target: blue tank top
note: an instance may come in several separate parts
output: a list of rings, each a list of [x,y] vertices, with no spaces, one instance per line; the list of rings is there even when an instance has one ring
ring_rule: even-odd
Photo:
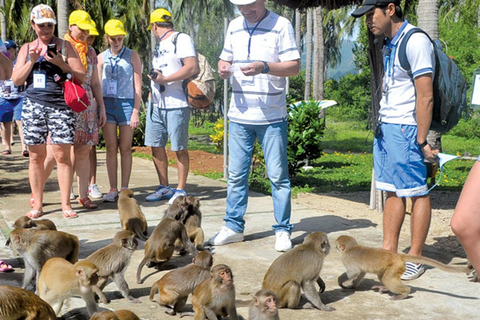
[[[125,99],[134,99],[134,71],[133,66],[131,63],[131,58],[132,50],[124,46],[118,55],[114,57],[109,48],[102,53],[104,64],[103,63],[102,82],[103,97]],[[116,95],[112,93],[112,86],[109,86],[109,81],[116,82]]]

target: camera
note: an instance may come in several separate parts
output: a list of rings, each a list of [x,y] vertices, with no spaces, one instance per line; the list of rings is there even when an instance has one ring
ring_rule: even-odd
[[[47,47],[47,55],[52,58],[53,58],[53,55],[51,53],[57,54],[57,45],[55,44],[48,44]]]
[[[154,71],[157,69],[153,69],[153,67],[149,72],[149,76],[153,79],[151,80],[156,80],[156,79],[158,75],[158,73]],[[160,93],[163,93],[165,91],[165,87],[164,85],[160,85]],[[161,73],[163,72],[161,70],[156,70],[158,71]]]

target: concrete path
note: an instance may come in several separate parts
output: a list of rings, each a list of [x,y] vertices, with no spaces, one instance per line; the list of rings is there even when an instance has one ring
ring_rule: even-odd
[[[320,295],[322,300],[337,310],[329,313],[318,310],[280,310],[281,319],[471,319],[478,318],[480,284],[468,282],[466,276],[446,273],[430,267],[421,278],[405,283],[413,288],[410,297],[401,301],[392,301],[388,294],[380,294],[371,290],[370,286],[380,284],[374,275],[368,275],[356,291],[340,289],[337,278],[345,272],[337,251],[333,248],[324,265],[321,274],[327,285],[326,291]],[[265,274],[272,261],[281,254],[273,250],[274,234],[270,226],[274,223],[271,197],[252,192],[250,196],[244,242],[213,248],[215,264],[225,263],[233,269],[238,313],[246,320],[251,298],[260,287]],[[54,172],[46,187],[44,217],[53,220],[59,230],[77,235],[81,241],[80,252],[81,259],[110,243],[113,236],[120,228],[116,203],[104,203],[98,200],[99,209],[90,211],[81,208],[75,202],[74,207],[79,214],[79,219],[65,220],[61,214],[58,189]],[[293,201],[292,221],[295,225],[292,238],[294,244],[300,244],[306,235],[314,230],[327,232],[332,246],[339,235],[348,234],[356,237],[359,243],[376,247],[381,246],[381,226],[367,219],[347,219],[335,215],[335,207],[328,210],[314,210],[308,209]],[[0,157],[0,212],[2,237],[8,236],[14,221],[29,210],[28,158],[19,157],[20,151],[17,143],[13,149],[13,155]],[[141,300],[141,304],[129,304],[119,293],[114,283],[110,283],[104,290],[111,303],[107,305],[100,304],[100,309],[130,309],[143,319],[179,319],[165,314],[162,308],[148,299],[151,285],[169,271],[144,268],[142,274],[146,281],[140,285],[136,284],[135,277],[136,269],[143,256],[144,243],[140,241],[139,247],[132,258],[126,277],[133,295]],[[192,195],[200,197],[203,216],[203,227],[207,240],[222,226],[225,207],[226,183],[191,174],[188,179],[187,191]],[[144,200],[146,195],[154,191],[158,183],[154,167],[150,161],[134,158],[132,175],[130,187],[146,215],[151,233],[160,220],[167,206],[165,202],[148,203]],[[0,259],[5,260],[15,267],[15,273],[0,273],[0,284],[20,286],[23,275],[23,260],[3,244],[0,248]],[[74,297],[62,309],[63,319],[88,319],[84,302]],[[104,151],[98,151],[98,184],[103,192],[107,192],[109,188],[107,180]],[[466,260],[439,252],[430,250],[424,254],[447,263],[465,264]],[[170,269],[188,264],[191,260],[190,256],[173,258],[165,267]],[[176,186],[176,170],[170,167],[169,172],[172,185]],[[359,205],[345,200],[339,201],[339,206]],[[408,238],[402,238],[401,244],[402,248],[408,247]],[[186,308],[191,310],[190,298]]]

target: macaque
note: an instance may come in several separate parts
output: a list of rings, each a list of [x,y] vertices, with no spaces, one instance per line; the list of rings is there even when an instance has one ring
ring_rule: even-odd
[[[198,251],[203,248],[204,238],[204,233],[201,226],[202,215],[200,209],[200,201],[197,197],[189,196],[188,197],[182,196],[178,196],[170,206],[166,209],[164,217],[168,217],[182,222],[185,226],[189,238],[194,244]],[[178,242],[176,246],[178,248]]]
[[[52,220],[46,219],[40,219],[34,220],[29,217],[25,216],[22,216],[16,220],[14,224],[14,228],[30,228],[38,230],[54,230],[56,231],[57,229],[55,225]]]
[[[324,292],[325,288],[325,284],[319,275],[325,258],[328,254],[330,250],[330,246],[327,235],[322,232],[313,232],[307,235],[303,243],[286,252],[277,258],[272,264],[268,270],[263,280],[262,289],[267,289],[273,291],[277,296],[277,308],[298,308],[301,296],[302,288],[306,298],[312,303],[303,306],[303,308],[309,308],[313,306],[324,311],[331,311],[335,310],[333,307],[325,305],[322,301],[315,287],[316,282],[320,288],[320,292]]]
[[[56,320],[57,318],[55,313],[51,306],[32,292],[27,290],[6,285],[0,285],[0,319],[5,320],[16,320],[20,319],[27,320]]]
[[[192,298],[192,303],[194,311],[194,320],[217,319],[217,315],[224,317],[229,316],[231,320],[238,320],[235,304],[235,291],[233,283],[233,275],[230,268],[226,265],[220,264],[212,268],[209,278],[201,282],[195,289]]]
[[[62,258],[52,258],[46,262],[40,274],[38,286],[39,297],[51,305],[56,315],[58,315],[65,299],[72,296],[81,296],[86,303],[88,313],[91,317],[98,309],[94,296],[94,292],[99,296],[101,301],[107,301],[102,292],[96,285],[98,280],[97,267],[90,261],[83,260],[73,264]]]
[[[192,293],[199,283],[209,278],[210,276],[210,270],[213,262],[213,258],[210,253],[202,250],[192,261],[193,263],[189,265],[169,272],[151,286],[150,299],[153,302],[155,293],[159,292],[158,304],[166,308],[165,312],[171,315],[174,315],[182,310],[186,303],[188,295]]]
[[[120,192],[118,203],[118,207],[122,228],[124,230],[128,230],[133,232],[141,239],[145,241],[147,240],[147,228],[148,228],[146,219],[137,202],[133,197],[133,193],[130,189],[125,189]]]
[[[446,265],[432,259],[424,257],[405,254],[401,254],[383,249],[360,246],[352,236],[341,235],[336,241],[336,248],[340,251],[342,261],[347,271],[346,272],[348,279],[339,284],[341,287],[350,289],[356,287],[361,281],[366,273],[376,273],[380,282],[385,286],[375,286],[371,289],[378,289],[380,293],[388,290],[396,295],[392,296],[392,300],[398,300],[406,298],[410,292],[410,288],[406,286],[402,283],[400,278],[406,269],[405,262],[421,263],[435,267],[448,272],[461,272],[468,273],[468,268],[464,267]]]
[[[196,255],[198,251],[188,238],[186,230],[183,224],[180,222],[170,218],[164,218],[156,227],[150,237],[145,244],[145,255],[138,267],[137,272],[137,283],[139,284],[143,283],[141,276],[141,271],[144,265],[149,261],[149,265],[161,263],[168,261],[172,256],[175,249],[175,241],[180,238],[184,247],[185,247],[190,254]]]
[[[164,219],[167,218],[171,218],[181,222],[184,223],[188,210],[188,205],[185,196],[179,196],[174,200],[172,204],[168,206],[164,213]]]
[[[277,307],[277,301],[276,296],[274,292],[270,290],[266,290],[262,289],[255,294],[249,308],[249,313],[248,320],[280,320]]]
[[[135,314],[131,311],[123,309],[122,310],[112,311],[107,311],[97,312],[89,319],[92,320],[140,320],[140,318]]]
[[[47,260],[54,257],[64,258],[74,264],[78,260],[79,242],[78,237],[64,232],[51,230],[36,230],[19,228],[12,231],[9,238],[11,243],[11,247],[17,251],[23,258],[25,263],[25,270],[22,288],[26,289],[29,284],[35,279],[37,284],[41,269]]]
[[[96,265],[98,272],[99,279],[97,285],[102,291],[107,283],[109,278],[112,278],[123,296],[131,302],[136,303],[140,303],[140,300],[134,298],[131,294],[127,283],[124,276],[130,261],[132,255],[138,246],[138,242],[135,238],[135,234],[131,231],[125,230],[116,233],[111,244],[98,250],[85,259]]]

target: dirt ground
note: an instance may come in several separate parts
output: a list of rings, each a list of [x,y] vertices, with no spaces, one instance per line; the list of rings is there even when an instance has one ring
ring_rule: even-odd
[[[363,218],[368,219],[377,224],[380,229],[382,226],[382,215],[376,210],[369,209],[369,192],[353,192],[351,193],[305,194],[299,195],[294,201],[310,208],[325,210],[349,219],[356,219]],[[431,194],[432,210],[432,221],[426,245],[448,252],[462,258],[466,257],[463,248],[451,230],[449,224],[457,201],[459,196],[459,192],[451,191],[443,191],[433,190]],[[215,172],[223,173],[223,155],[212,154],[198,150],[189,150],[190,158],[190,172],[200,174]],[[149,147],[134,147],[135,152],[152,154]],[[407,217],[402,231],[402,235],[409,235],[409,217]],[[175,159],[174,152],[167,150],[169,159]],[[346,206],[342,205],[345,200],[352,201]],[[177,165],[173,162],[172,166]]]

